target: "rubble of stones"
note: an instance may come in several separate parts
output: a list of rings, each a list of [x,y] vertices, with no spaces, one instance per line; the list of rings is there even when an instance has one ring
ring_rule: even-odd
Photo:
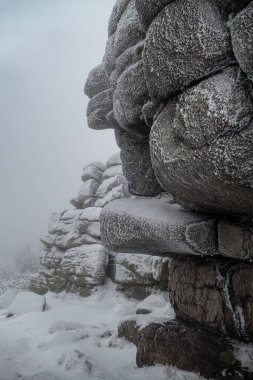
[[[137,364],[141,366],[159,363],[173,365],[215,379],[252,379],[253,371],[253,252],[253,1],[246,0],[117,0],[109,20],[108,39],[103,62],[92,70],[85,85],[85,93],[90,98],[87,113],[89,127],[97,130],[111,128],[115,130],[116,141],[121,150],[122,166],[130,194],[142,197],[115,200],[104,207],[100,217],[102,241],[109,252],[113,252],[112,263],[122,259],[122,254],[137,259],[140,253],[161,257],[166,261],[164,273],[177,319],[164,325],[152,324],[141,330],[133,321],[126,321],[119,328],[119,334],[137,344]],[[250,359],[245,362],[246,352]]]

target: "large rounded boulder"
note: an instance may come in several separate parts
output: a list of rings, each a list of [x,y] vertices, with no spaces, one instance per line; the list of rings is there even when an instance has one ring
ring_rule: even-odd
[[[252,148],[253,134],[253,106],[250,94],[250,83],[245,76],[237,66],[232,66],[190,88],[168,102],[152,127],[150,138],[151,157],[155,173],[163,188],[171,193],[179,203],[192,209],[216,212],[243,214],[253,214],[253,152]]]

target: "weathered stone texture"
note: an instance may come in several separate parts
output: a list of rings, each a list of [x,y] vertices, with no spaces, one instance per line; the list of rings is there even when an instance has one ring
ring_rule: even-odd
[[[244,9],[232,20],[230,28],[231,30],[232,43],[235,56],[242,70],[253,80],[253,27],[253,2],[252,2]]]
[[[163,188],[171,193],[175,198],[177,202],[192,209],[224,213],[253,214],[253,168],[251,164],[253,157],[253,153],[251,148],[253,131],[251,121],[253,114],[253,106],[249,91],[250,84],[240,70],[235,66],[209,78],[190,88],[173,100],[170,100],[153,125],[150,138],[151,158],[155,173]]]
[[[123,199],[114,202],[105,207],[100,217],[102,241],[109,250],[117,252],[143,252],[167,254],[176,254],[183,255],[187,254],[200,255],[210,255],[217,254],[216,245],[216,221],[206,215],[188,212],[178,205],[170,204],[160,199]]]
[[[181,322],[173,321],[163,324],[152,323],[142,329],[141,330],[135,321],[125,321],[119,327],[119,336],[124,337],[135,344],[137,347],[137,363],[138,367],[155,365],[158,363],[165,365],[174,365],[178,368],[193,372],[197,372],[206,377],[219,380],[224,379],[229,379],[233,380],[242,378],[250,380],[253,376],[248,369],[243,367],[243,363],[241,363],[237,357],[235,347],[222,335],[216,335]]]
[[[223,220],[218,225],[218,232],[219,242],[218,240],[219,247],[218,249],[221,254],[229,257],[233,256],[232,257],[244,260],[247,259],[252,261],[253,257],[253,227],[252,223],[249,224],[237,223],[227,220]]]
[[[253,265],[248,263],[242,263],[229,260],[215,259],[179,258],[177,259],[171,259],[169,263],[169,291],[172,304],[178,318],[185,322],[211,329],[217,332],[224,333],[231,337],[241,340],[248,341],[253,341],[253,321],[252,317],[253,303],[253,289],[252,285],[253,275]]]
[[[40,260],[41,268],[37,274],[33,276],[30,285],[30,289],[38,293],[43,294],[50,290],[54,292],[58,293],[64,290],[77,292],[81,295],[86,296],[90,294],[94,286],[103,284],[107,273],[108,255],[107,251],[101,243],[100,236],[100,214],[103,206],[115,199],[129,196],[125,179],[122,175],[121,161],[118,154],[109,158],[107,166],[98,162],[92,162],[84,167],[82,178],[82,184],[77,196],[72,203],[78,209],[52,214],[49,223],[48,234],[42,236],[41,241],[43,245]]]
[[[158,99],[164,99],[189,85],[193,82],[202,78],[226,66],[234,60],[233,56],[228,27],[219,13],[218,9],[213,2],[206,0],[197,0],[193,2],[190,0],[178,0],[172,2],[163,9],[150,25],[145,41],[143,57],[145,75],[147,84],[151,98]]]
[[[157,194],[161,193],[162,189],[157,180],[154,173],[151,162],[149,148],[149,143],[147,138],[137,137],[130,134],[124,131],[116,131],[115,134],[118,145],[121,149],[121,155],[123,171],[126,178],[127,178],[129,191],[131,194],[140,195],[156,196]]]

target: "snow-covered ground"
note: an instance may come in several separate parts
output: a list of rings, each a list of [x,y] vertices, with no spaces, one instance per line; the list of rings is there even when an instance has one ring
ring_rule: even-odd
[[[18,298],[18,314],[6,319],[9,310],[15,313],[15,302],[16,292],[11,291],[2,297],[2,309],[0,309],[0,380],[12,380],[16,379],[27,380],[67,380],[71,379],[80,380],[193,380],[201,379],[197,375],[184,372],[171,367],[158,366],[146,368],[137,368],[135,362],[136,350],[135,346],[117,337],[117,327],[120,321],[134,316],[141,319],[143,326],[151,320],[162,321],[173,317],[174,313],[166,299],[166,295],[151,296],[138,306],[138,301],[130,300],[115,291],[115,285],[108,280],[105,286],[99,287],[89,298],[84,298],[71,294],[62,293],[58,295],[51,293],[46,294],[46,306],[45,311],[40,311],[43,303],[35,300],[34,296],[31,292],[31,312],[29,308],[29,294],[24,297],[24,308],[20,302],[22,294]],[[155,308],[155,312],[148,315],[135,315],[136,308],[140,307]],[[39,311],[35,311],[37,303]]]

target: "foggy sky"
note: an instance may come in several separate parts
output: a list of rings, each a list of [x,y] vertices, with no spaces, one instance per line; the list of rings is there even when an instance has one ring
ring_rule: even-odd
[[[115,0],[0,0],[0,221],[0,256],[17,252],[27,244],[37,248],[40,234],[47,232],[48,218],[52,212],[71,208],[68,200],[76,195],[80,185],[80,178],[83,166],[90,161],[95,160],[106,161],[107,157],[118,150],[114,141],[113,131],[93,131],[88,128],[85,114],[88,100],[83,93],[83,87],[89,71],[101,61],[106,43],[108,18]]]

